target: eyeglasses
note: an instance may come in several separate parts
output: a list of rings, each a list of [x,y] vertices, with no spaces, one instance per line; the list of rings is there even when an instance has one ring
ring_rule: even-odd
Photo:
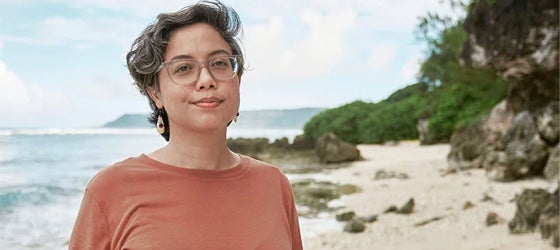
[[[238,71],[239,66],[238,61],[238,56],[221,56],[212,58],[206,64],[201,64],[194,60],[190,59],[180,59],[162,63],[158,69],[158,72],[165,68],[172,82],[181,86],[193,84],[199,79],[202,67],[206,67],[211,76],[216,80],[229,80],[234,78]]]

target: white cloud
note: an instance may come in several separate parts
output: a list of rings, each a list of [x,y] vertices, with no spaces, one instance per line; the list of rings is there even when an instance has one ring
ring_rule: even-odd
[[[368,64],[369,68],[376,71],[380,71],[388,69],[395,59],[397,47],[395,44],[376,44],[371,51],[371,53],[368,59]]]
[[[431,11],[450,13],[445,5],[438,4],[439,0],[416,1],[412,0],[393,1],[385,0],[307,0],[269,0],[256,3],[252,0],[223,0],[238,11],[243,22],[245,31],[244,44],[249,65],[255,71],[249,71],[244,77],[242,85],[248,89],[247,105],[254,109],[269,105],[276,107],[286,107],[336,105],[359,97],[363,99],[373,98],[383,92],[387,86],[414,81],[419,67],[420,54],[412,57],[406,62],[402,60],[412,41],[405,41],[417,23],[417,17]],[[18,32],[0,34],[2,41],[8,47],[16,43],[62,45],[76,48],[93,46],[97,49],[115,49],[114,45],[120,46],[125,54],[136,35],[161,12],[175,11],[184,6],[196,2],[196,0],[172,0],[168,1],[136,0],[48,0],[70,6],[75,13],[66,16],[61,12],[35,23],[14,23],[12,27]],[[99,113],[107,109],[99,106],[109,103],[123,107],[129,103],[147,108],[144,98],[129,83],[131,79],[116,75],[101,62],[97,69],[103,73],[92,72],[89,76],[68,78],[66,82],[55,85],[49,82],[32,83],[26,82],[16,75],[27,76],[28,72],[13,72],[3,63],[0,55],[0,85],[9,91],[0,92],[0,109],[17,105],[19,110],[39,111],[63,109],[82,114],[87,110]],[[50,75],[45,75],[45,81],[52,80]],[[406,38],[393,42],[394,37]],[[346,89],[332,86],[346,85]],[[76,84],[69,88],[64,84]],[[128,101],[136,96],[135,102]],[[383,76],[380,81],[380,70]]]
[[[57,16],[51,16],[37,23],[28,25],[27,28],[30,32],[25,38],[20,38],[19,41],[36,44],[68,44],[76,48],[93,46],[94,45],[115,43],[123,45],[130,43],[132,38],[138,31],[131,27],[141,26],[123,18],[69,18]]]
[[[0,91],[0,111],[9,113],[20,114],[37,112],[43,107],[46,100],[46,97],[41,88],[36,84],[26,84],[13,72],[9,70],[3,61],[0,61],[0,85],[3,91]]]
[[[92,8],[96,8],[109,10],[123,12],[129,12],[137,16],[151,17],[154,18],[158,13],[163,12],[175,11],[182,7],[196,2],[196,0],[191,0],[187,1],[181,0],[161,0],[157,1],[151,0],[121,0],[117,1],[111,0],[51,0],[54,2],[61,2],[75,8],[93,11]]]
[[[37,84],[33,83],[25,83],[16,73],[9,69],[5,62],[0,57],[0,87],[3,91],[0,91],[0,111],[8,115],[31,114],[39,112],[47,108],[60,105],[61,96],[44,90]],[[2,42],[0,42],[0,49],[3,47]]]
[[[401,79],[407,83],[410,83],[416,81],[420,68],[423,58],[420,54],[416,54],[407,61],[401,69]]]
[[[355,10],[359,13],[360,23],[362,27],[368,30],[373,30],[394,31],[403,30],[407,31],[415,27],[417,23],[417,17],[425,15],[428,12],[435,12],[455,16],[448,4],[442,4],[440,0],[402,0],[398,1],[386,0],[349,0],[345,1],[329,0],[312,0],[313,7],[335,11],[344,8],[351,8]]]
[[[275,77],[288,78],[305,78],[314,77],[329,71],[343,62],[343,58],[347,55],[348,46],[345,36],[348,30],[355,24],[356,14],[349,10],[323,14],[315,10],[307,9],[302,12],[297,20],[287,20],[280,17],[272,17],[265,23],[249,25],[245,29],[245,45],[249,63],[255,69],[255,73],[268,78]],[[298,30],[302,29],[308,31],[304,33],[293,32],[297,29],[286,24],[295,21]]]

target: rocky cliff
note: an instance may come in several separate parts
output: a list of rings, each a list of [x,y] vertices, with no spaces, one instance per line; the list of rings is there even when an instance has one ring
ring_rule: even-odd
[[[554,153],[557,149],[560,134],[559,121],[559,106],[558,23],[558,1],[515,1],[499,0],[494,2],[478,1],[472,5],[465,21],[464,27],[468,34],[468,39],[463,50],[462,58],[468,66],[491,68],[510,81],[507,98],[495,107],[491,114],[476,125],[456,131],[451,139],[452,149],[447,159],[452,168],[484,167],[495,180],[509,181],[536,175],[543,176],[545,172],[552,182],[558,182],[558,163],[558,154]]]
[[[477,124],[457,131],[453,135],[451,141],[452,149],[448,156],[448,162],[451,168],[465,168],[480,167],[485,168],[492,179],[500,181],[510,181],[533,176],[542,176],[548,179],[551,185],[550,190],[525,190],[516,198],[517,210],[515,216],[509,223],[510,233],[522,233],[534,231],[539,228],[543,239],[551,238],[555,248],[560,246],[558,227],[560,221],[558,207],[558,186],[560,182],[558,174],[560,149],[559,144],[560,131],[559,124],[559,71],[558,44],[559,34],[558,1],[551,0],[533,1],[520,1],[500,0],[492,1],[480,0],[473,3],[465,21],[465,29],[469,37],[463,49],[462,59],[469,66],[491,68],[510,81],[507,97],[494,108],[490,115]]]

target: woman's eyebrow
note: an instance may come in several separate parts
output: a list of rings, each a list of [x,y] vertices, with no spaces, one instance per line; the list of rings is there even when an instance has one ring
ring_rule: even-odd
[[[227,55],[227,56],[231,55],[230,52],[227,51],[222,49],[218,49],[220,50],[216,50],[208,54],[209,57],[211,57],[219,55]],[[187,59],[194,59],[194,57],[189,55],[181,54],[182,55],[177,55],[171,58],[170,61],[176,60]]]
[[[209,55],[210,57],[222,54],[229,55],[227,56],[231,55],[230,52],[227,51],[222,49],[218,49],[220,50],[216,50],[210,53]]]
[[[181,54],[181,55],[174,56],[174,57],[169,60],[170,61],[185,59],[195,59],[192,56],[188,55]]]

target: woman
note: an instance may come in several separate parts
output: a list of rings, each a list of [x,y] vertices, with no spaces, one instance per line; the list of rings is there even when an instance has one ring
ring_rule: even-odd
[[[150,119],[168,142],[166,146],[146,155],[126,159],[100,171],[88,184],[69,245],[70,249],[303,249],[292,190],[286,177],[276,167],[233,152],[226,146],[226,130],[228,123],[237,118],[240,99],[239,89],[244,59],[237,37],[241,29],[241,23],[235,11],[218,2],[201,2],[174,13],[160,14],[154,24],[147,27],[135,41],[127,55],[128,68],[139,90],[148,97],[153,113]]]

